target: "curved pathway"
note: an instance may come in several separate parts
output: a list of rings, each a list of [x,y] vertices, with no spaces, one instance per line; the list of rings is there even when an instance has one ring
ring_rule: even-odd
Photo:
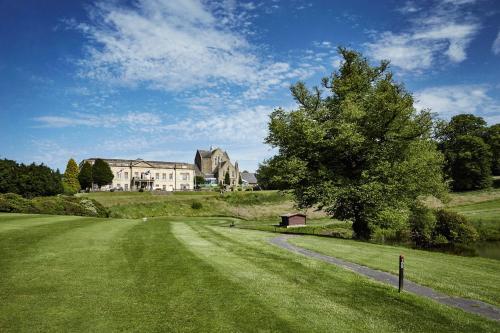
[[[462,298],[460,297],[453,297],[437,291],[431,288],[427,287],[405,280],[404,285],[404,290],[418,295],[430,298],[440,303],[459,308],[467,312],[481,315],[493,320],[500,321],[500,308],[481,301]],[[295,236],[284,235],[271,239],[271,243],[287,250],[297,253],[348,269],[365,276],[381,282],[389,284],[394,287],[398,288],[398,277],[389,273],[373,269],[357,264],[322,254],[288,243],[287,238]]]

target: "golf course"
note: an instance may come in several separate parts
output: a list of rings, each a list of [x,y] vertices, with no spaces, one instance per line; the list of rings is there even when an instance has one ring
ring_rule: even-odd
[[[0,215],[0,332],[63,331],[131,331],[294,332],[347,332],[362,331],[385,332],[500,332],[500,326],[498,322],[406,292],[400,293],[392,287],[369,279],[347,270],[279,248],[269,242],[277,234],[264,231],[230,227],[237,219],[229,217],[151,217],[147,219],[99,218],[4,213]],[[407,255],[407,278],[450,295],[479,300],[498,306],[500,302],[500,261],[484,258],[459,256],[339,239],[302,235],[289,241],[303,247],[389,272],[396,272],[398,255],[403,252]]]

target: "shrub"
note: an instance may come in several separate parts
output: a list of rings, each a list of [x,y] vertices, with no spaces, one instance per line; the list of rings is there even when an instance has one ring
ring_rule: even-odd
[[[191,205],[191,208],[197,210],[202,209],[203,207],[202,203],[198,201],[193,201]]]
[[[440,235],[444,236],[449,243],[456,244],[469,244],[478,240],[478,233],[472,224],[463,216],[455,212],[448,211],[443,209],[441,209],[436,212],[437,221],[435,231],[436,236]]]
[[[418,247],[430,247],[433,242],[433,236],[434,230],[436,226],[436,218],[435,214],[433,210],[419,203],[412,207],[409,219],[409,223],[411,232],[410,234],[412,239]]]
[[[392,208],[388,207],[381,210],[375,214],[375,216],[369,219],[369,226],[372,239],[379,242],[391,241],[390,242],[406,241],[410,238],[409,235],[408,225],[409,211],[405,209]]]
[[[99,203],[92,199],[64,196],[38,197],[31,199],[26,199],[18,195],[9,193],[10,194],[0,194],[0,212],[33,213],[60,215],[74,215],[81,216],[104,217],[108,217],[109,215],[108,211]]]

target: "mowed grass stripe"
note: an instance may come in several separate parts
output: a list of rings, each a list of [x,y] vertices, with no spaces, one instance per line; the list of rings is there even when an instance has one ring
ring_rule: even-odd
[[[290,243],[318,252],[398,275],[398,257],[402,252],[405,256],[405,277],[412,281],[435,289],[451,295],[475,299],[499,306],[500,302],[500,261],[491,259],[476,257],[464,257],[435,252],[431,252],[393,246],[374,244],[349,240],[304,236],[289,239]]]
[[[0,233],[9,231],[33,227],[33,226],[44,225],[58,222],[62,221],[77,220],[81,217],[61,216],[52,216],[33,214],[2,213],[0,213]]]
[[[0,234],[0,246],[4,255],[0,261],[0,293],[2,301],[0,308],[0,331],[32,331],[77,330],[86,325],[89,314],[98,309],[103,310],[101,299],[107,296],[111,300],[113,295],[108,293],[111,282],[108,278],[107,270],[113,267],[106,260],[110,246],[118,234],[126,228],[130,228],[134,221],[126,221],[90,218],[78,218],[68,217],[66,221],[56,217],[57,222],[41,226]]]
[[[189,223],[189,227],[181,223],[176,223],[173,227],[175,235],[190,247],[194,253],[237,283],[260,296],[279,318],[289,321],[300,331],[403,331],[421,332],[450,330],[455,331],[479,331],[498,330],[498,326],[481,318],[408,294],[399,294],[392,288],[373,282],[354,273],[329,266],[321,262],[298,256],[273,247],[265,242],[269,234],[254,231],[214,227],[207,227],[194,223]],[[235,239],[251,246],[241,246]]]
[[[47,237],[23,251],[23,262],[11,262],[8,269],[2,270],[0,316],[0,331],[163,331],[206,331],[221,332],[252,331],[257,328],[262,331],[292,331],[287,324],[273,317],[272,312],[263,309],[251,293],[242,293],[238,285],[234,284],[186,250],[169,232],[169,223],[143,223],[138,221],[81,219],[87,225],[60,232],[54,229],[54,237]]]

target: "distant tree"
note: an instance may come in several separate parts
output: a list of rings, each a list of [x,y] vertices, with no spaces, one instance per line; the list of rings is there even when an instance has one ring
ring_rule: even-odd
[[[483,139],[477,136],[463,135],[456,138],[445,143],[443,147],[447,162],[447,166],[448,172],[452,179],[452,184],[453,190],[458,191],[475,190],[489,187],[492,183],[491,172],[491,152],[489,146],[485,143]]]
[[[491,176],[492,168],[492,154],[491,147],[486,142],[491,135],[483,118],[469,114],[454,115],[449,122],[441,122],[437,131],[437,138],[440,149],[446,158],[445,171],[452,181],[452,187],[454,191],[475,190],[485,188],[490,186],[492,182]],[[491,143],[493,144],[495,135],[493,133]]]
[[[492,155],[492,174],[496,176],[500,174],[500,124],[495,124],[488,128],[486,138],[486,142],[490,147]]]
[[[80,184],[78,178],[79,173],[79,169],[77,164],[72,157],[68,162],[62,181],[64,190],[64,193],[69,194],[73,194],[77,193],[80,189]]]
[[[231,181],[230,180],[230,176],[229,171],[230,170],[226,171],[224,180],[224,184],[226,185],[230,185]]]
[[[341,68],[330,77],[323,79],[323,88],[330,90],[328,96],[323,98],[321,91],[317,88],[310,90],[300,81],[290,89],[299,107],[292,111],[277,109],[270,116],[269,133],[265,141],[278,149],[278,159],[288,173],[281,175],[291,187],[299,207],[309,207],[317,205],[336,218],[352,220],[355,237],[365,239],[370,238],[376,228],[382,228],[391,214],[399,221],[404,214],[409,215],[409,210],[419,196],[435,195],[440,198],[447,191],[442,175],[443,155],[437,151],[435,143],[431,141],[432,118],[428,111],[416,112],[412,95],[401,84],[394,82],[392,73],[388,72],[388,61],[374,67],[357,52],[341,48],[339,52],[343,59]]]
[[[0,161],[0,193],[18,193],[18,183],[19,165],[15,161],[11,160],[4,159]]]
[[[205,184],[205,178],[202,176],[195,176],[195,183],[198,188],[201,187],[199,186]]]
[[[241,176],[241,172],[238,176],[238,184],[241,186],[243,184],[243,180]]]
[[[96,159],[92,167],[92,174],[93,182],[98,185],[99,188],[106,185],[111,184],[114,177],[114,176],[108,163],[101,159]]]
[[[487,125],[485,120],[481,117],[470,114],[458,114],[460,115],[453,116],[449,122],[450,123],[445,122],[441,124],[439,132],[440,142],[448,142],[456,139],[460,136],[475,136],[480,137],[484,139],[486,135],[487,131]]]
[[[59,194],[63,192],[62,181],[59,170],[55,171],[48,167],[42,164],[38,165],[33,163],[29,165],[22,164],[18,165],[16,186],[17,188],[16,193],[28,198],[39,196],[49,196]]]
[[[92,165],[87,161],[83,164],[82,168],[79,173],[78,178],[80,185],[81,188],[86,190],[91,188],[93,183],[92,170]]]

